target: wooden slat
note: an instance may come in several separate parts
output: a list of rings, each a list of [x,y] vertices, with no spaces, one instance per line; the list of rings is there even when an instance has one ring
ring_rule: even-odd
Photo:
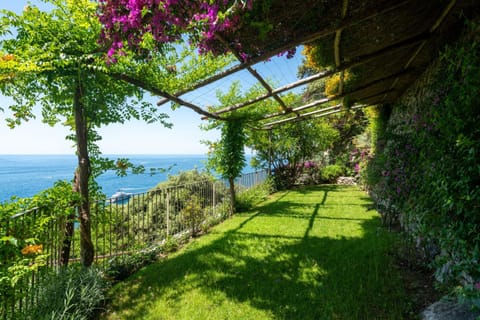
[[[337,25],[333,24],[327,28],[298,38],[275,49],[253,58],[246,62],[234,66],[222,72],[196,84],[189,88],[178,91],[171,96],[177,97],[212,83],[244,69],[257,63],[268,59],[276,55],[303,44],[312,42],[320,38],[328,36],[336,32],[336,31],[351,27],[364,21],[370,19],[397,9],[413,1],[411,0],[398,1],[393,5],[389,3],[381,6],[375,6],[375,8],[369,11],[344,20]],[[161,100],[156,104],[159,106],[169,101],[167,97],[166,99]]]
[[[410,66],[421,51],[423,49],[427,42],[433,35],[444,20],[451,10],[452,10],[456,3],[456,0],[451,0],[448,4],[444,9],[441,14],[436,20],[432,26],[428,31],[428,33],[430,36],[421,42],[418,47],[412,55],[404,66],[405,70],[406,69]],[[400,78],[396,78],[398,79],[395,79],[391,86],[391,89],[394,89],[398,83]],[[383,95],[382,101],[385,101],[387,95]]]
[[[209,118],[220,120],[225,120],[225,119],[217,115],[211,113],[204,110],[200,107],[192,103],[186,101],[168,93],[158,88],[152,86],[144,82],[139,79],[123,74],[115,73],[108,73],[108,75],[116,79],[121,80],[139,87],[147,91],[156,95],[162,96],[173,102],[174,102],[189,108],[202,115]]]
[[[316,114],[320,113],[341,108],[342,104],[337,104],[337,105],[313,111],[307,113],[301,114],[297,116],[279,120],[274,121],[263,125],[264,128],[270,128],[275,125],[286,123],[292,121],[297,121],[302,119],[306,117],[309,117]]]
[[[341,37],[343,29],[339,30],[337,30],[335,34],[334,45],[335,65],[337,69],[341,64],[341,58],[340,47]],[[339,95],[343,92],[344,82],[344,70],[340,71],[340,76],[338,90]],[[342,19],[344,19],[346,15],[348,8],[348,0],[343,0],[342,11],[341,15]]]
[[[324,70],[314,75],[273,90],[272,93],[267,93],[250,100],[216,111],[214,114],[218,115],[245,107],[269,98],[275,93],[281,93],[309,83],[317,80],[331,76],[340,71],[355,67],[369,62],[398,50],[404,49],[423,41],[431,36],[429,33],[424,33],[398,42],[371,53],[353,58],[348,62],[332,70]]]
[[[273,98],[279,103],[283,110],[288,111],[290,108],[285,103],[279,96],[278,94],[274,93],[273,94],[273,89],[271,87],[263,78],[263,77],[258,74],[258,72],[251,67],[246,68],[262,85]]]
[[[346,96],[355,94],[370,88],[380,83],[384,82],[389,81],[403,75],[413,72],[410,68],[406,70],[403,70],[394,74],[372,81],[359,87],[354,90],[330,97],[317,100],[308,104],[292,109],[291,112],[296,112],[308,109],[333,101],[337,100]],[[262,120],[284,115],[288,114],[288,112],[282,111],[283,112],[278,112],[262,116],[261,119]]]
[[[288,111],[291,109],[287,107],[285,103],[278,95],[273,93],[273,89],[271,87],[263,78],[257,71],[250,66],[249,66],[246,68],[249,73],[259,81],[262,86],[266,89],[268,93],[272,95],[275,100],[279,103],[283,110]],[[220,35],[216,35],[216,37],[228,50],[232,52],[239,62],[242,63],[243,61],[238,51],[231,47]]]
[[[257,128],[257,130],[271,130],[273,127],[291,122],[303,121],[309,118],[319,118],[345,111],[349,110],[353,110],[363,108],[369,106],[362,104],[360,105],[355,105],[348,109],[344,108],[341,108],[341,105],[337,105],[329,108],[326,108],[312,112],[304,114],[298,117],[293,117],[286,119],[280,120],[265,124],[262,128]]]

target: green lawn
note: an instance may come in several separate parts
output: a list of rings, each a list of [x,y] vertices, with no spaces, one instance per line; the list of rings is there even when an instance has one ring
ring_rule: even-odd
[[[253,211],[237,215],[211,230],[209,234],[195,240],[178,252],[159,262],[144,268],[126,281],[119,284],[110,291],[112,300],[106,319],[403,319],[407,305],[402,283],[389,254],[394,241],[393,235],[381,228],[379,216],[375,210],[370,210],[371,200],[361,191],[354,187],[332,186],[317,186],[277,193]]]

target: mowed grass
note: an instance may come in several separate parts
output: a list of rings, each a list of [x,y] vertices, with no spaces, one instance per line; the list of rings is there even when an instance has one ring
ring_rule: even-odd
[[[105,319],[404,319],[407,305],[402,283],[389,254],[394,241],[393,235],[381,228],[378,212],[369,209],[372,203],[365,193],[354,187],[334,186],[325,185],[276,193],[252,212],[238,214],[213,229],[206,235],[193,241],[178,252],[154,264],[144,268],[126,281],[115,286],[111,291],[111,305]]]

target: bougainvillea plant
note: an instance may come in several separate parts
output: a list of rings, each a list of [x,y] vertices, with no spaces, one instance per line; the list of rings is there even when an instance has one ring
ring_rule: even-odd
[[[99,19],[103,26],[101,41],[109,47],[108,56],[111,57],[116,54],[122,54],[122,48],[126,45],[132,47],[141,48],[141,43],[150,36],[156,41],[159,46],[182,39],[182,34],[188,34],[189,41],[197,46],[201,54],[208,52],[215,54],[224,54],[230,49],[217,40],[218,32],[228,32],[230,40],[232,35],[234,40],[229,42],[230,46],[242,54],[245,60],[247,58],[235,33],[241,25],[241,16],[252,9],[254,0],[136,0],[99,0]]]

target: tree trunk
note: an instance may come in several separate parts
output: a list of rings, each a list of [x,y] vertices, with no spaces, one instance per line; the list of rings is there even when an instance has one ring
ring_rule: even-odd
[[[229,179],[230,197],[230,215],[233,215],[235,212],[235,198],[236,200],[235,191],[234,178],[230,177],[229,177],[228,181]]]
[[[67,266],[69,261],[70,254],[71,248],[71,244],[74,233],[74,226],[75,214],[73,213],[67,216],[64,225],[65,229],[63,230],[64,236],[60,250],[60,258],[59,262],[61,266]],[[79,193],[77,182],[77,174],[75,173],[72,185],[73,192]],[[78,203],[71,203],[71,207],[76,207]]]
[[[71,247],[71,243],[74,232],[74,220],[75,216],[73,215],[67,215],[65,223],[64,236],[61,249],[60,252],[60,265],[65,266],[67,266],[69,261]]]
[[[74,96],[74,103],[75,124],[77,148],[78,166],[76,171],[75,184],[75,188],[79,193],[81,198],[78,210],[80,226],[80,261],[85,267],[89,267],[93,263],[94,253],[94,247],[91,238],[91,226],[90,215],[89,194],[88,185],[90,174],[90,163],[87,146],[87,122],[85,114],[85,109],[82,101],[83,91],[82,85],[78,81]]]

